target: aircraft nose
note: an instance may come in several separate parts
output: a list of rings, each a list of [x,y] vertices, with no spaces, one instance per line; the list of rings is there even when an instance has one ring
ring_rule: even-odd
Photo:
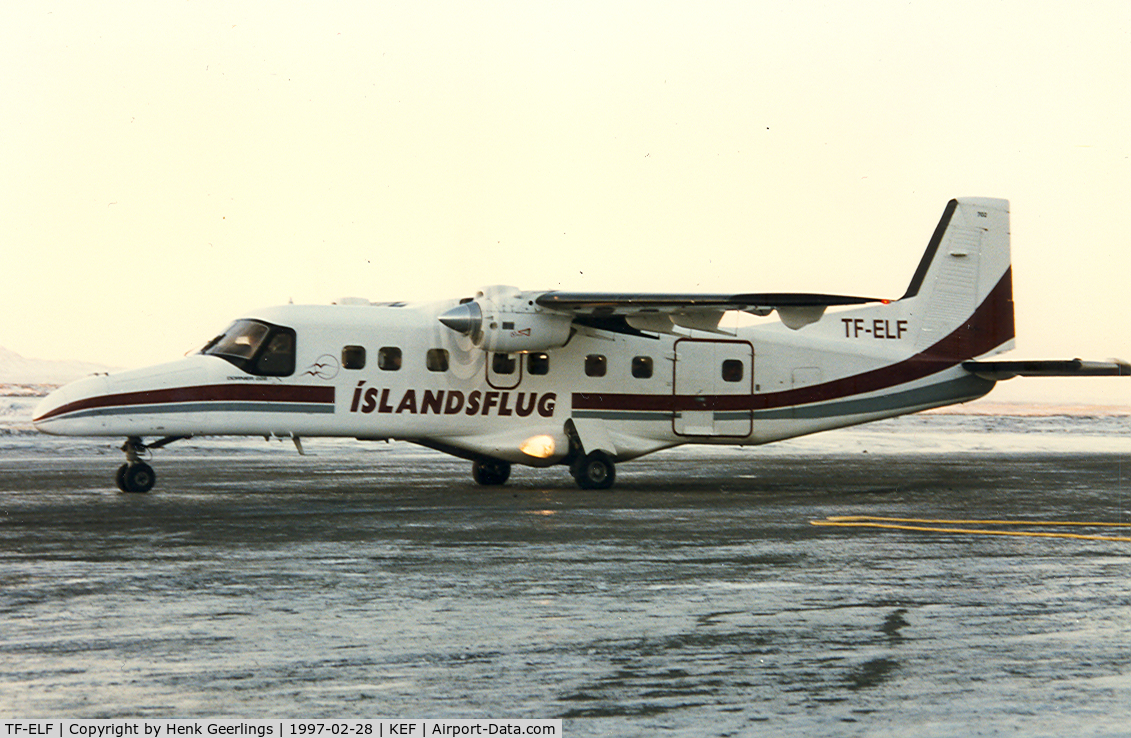
[[[51,392],[40,401],[33,410],[32,422],[35,428],[42,432],[50,432],[48,428],[50,421],[66,403],[66,396],[61,388]]]
[[[105,375],[92,375],[55,390],[40,401],[33,412],[32,422],[34,427],[41,432],[50,434],[65,435],[72,433],[80,433],[89,429],[75,427],[82,424],[83,410],[88,408],[107,392],[107,380]]]

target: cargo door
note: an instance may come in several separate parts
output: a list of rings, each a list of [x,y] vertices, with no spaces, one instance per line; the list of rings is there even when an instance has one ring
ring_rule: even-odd
[[[674,398],[673,428],[676,435],[696,437],[746,437],[752,432],[752,414],[749,402],[753,386],[753,349],[750,343],[742,341],[722,340],[680,339],[675,345],[674,378],[673,386]]]

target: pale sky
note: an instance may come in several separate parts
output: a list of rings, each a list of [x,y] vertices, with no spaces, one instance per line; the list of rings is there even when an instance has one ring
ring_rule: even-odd
[[[1131,262],[1131,5],[1123,2],[527,2],[146,2],[12,2],[0,4],[0,345],[29,357],[136,366],[178,358],[251,309],[289,301],[325,303],[343,296],[414,300],[461,297],[491,283],[534,289],[701,292],[808,291],[899,297],[905,289],[947,200],[960,195],[1011,199],[1018,358],[1131,358],[1125,301]],[[995,390],[994,399],[1084,399],[1131,405],[1131,380],[1011,381]]]

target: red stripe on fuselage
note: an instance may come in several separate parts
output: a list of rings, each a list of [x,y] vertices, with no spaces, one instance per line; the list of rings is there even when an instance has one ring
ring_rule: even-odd
[[[335,403],[335,391],[333,387],[284,385],[233,384],[180,387],[104,395],[87,398],[63,405],[34,420],[38,422],[77,411],[110,407],[125,407],[177,403],[219,401],[230,401],[329,404]]]

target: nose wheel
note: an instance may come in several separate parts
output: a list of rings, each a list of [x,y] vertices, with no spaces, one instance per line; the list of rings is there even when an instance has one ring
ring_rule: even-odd
[[[142,455],[189,436],[174,436],[162,439],[147,445],[138,437],[129,437],[120,449],[126,454],[127,462],[120,466],[116,474],[116,482],[119,489],[124,492],[131,493],[147,493],[154,487],[156,480],[156,474],[152,467],[142,459]]]
[[[156,483],[156,475],[151,466],[144,462],[134,463],[127,463],[119,467],[116,476],[117,486],[121,491],[131,493],[148,493]]]

